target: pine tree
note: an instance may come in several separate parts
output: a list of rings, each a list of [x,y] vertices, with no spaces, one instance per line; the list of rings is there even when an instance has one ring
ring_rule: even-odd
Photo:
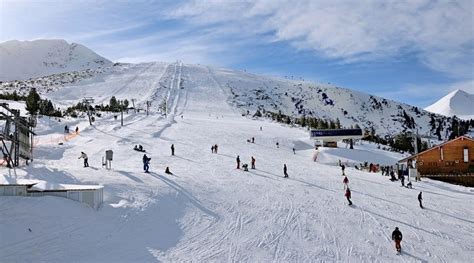
[[[118,111],[119,109],[119,105],[117,100],[115,96],[112,96],[109,102],[110,110],[114,112]]]
[[[38,114],[37,113],[39,109],[39,104],[41,100],[41,99],[35,88],[32,88],[29,93],[26,99],[26,110],[32,115]]]

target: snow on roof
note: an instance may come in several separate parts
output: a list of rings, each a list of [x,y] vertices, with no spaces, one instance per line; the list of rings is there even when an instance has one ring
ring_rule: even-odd
[[[78,191],[91,190],[95,190],[103,188],[103,186],[99,185],[82,185],[64,184],[52,183],[44,181],[40,181],[29,189],[31,191],[61,191],[74,190]]]
[[[17,178],[6,175],[1,175],[0,178],[0,185],[33,185],[41,181],[38,180],[22,179],[17,179]]]

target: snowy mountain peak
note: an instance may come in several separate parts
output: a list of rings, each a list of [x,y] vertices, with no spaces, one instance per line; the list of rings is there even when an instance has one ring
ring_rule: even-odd
[[[13,40],[0,43],[0,81],[19,80],[78,70],[93,68],[97,68],[111,63],[112,62],[102,57],[86,47],[76,43],[69,43],[62,39],[40,39],[42,40],[24,41]]]
[[[470,119],[474,117],[474,94],[470,94],[463,90],[458,89],[451,92],[433,104],[425,108],[425,110],[436,113],[448,116],[457,116],[464,119]]]

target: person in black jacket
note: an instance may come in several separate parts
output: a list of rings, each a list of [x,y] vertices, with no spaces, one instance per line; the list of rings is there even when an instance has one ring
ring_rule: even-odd
[[[171,147],[171,155],[174,156],[174,150],[175,152],[174,144],[172,144]]]
[[[240,158],[241,157],[237,156],[236,161],[237,165],[236,169],[240,169]]]
[[[396,241],[395,242],[396,249],[399,253],[401,250],[401,244],[400,244],[402,240],[402,234],[397,226],[394,231],[392,233],[392,240]]]
[[[418,199],[420,207],[423,209],[424,208],[422,204],[422,199],[423,201],[422,197],[422,193],[421,190],[418,196]]]
[[[287,167],[285,163],[283,169],[284,174],[284,178],[288,178],[289,177],[287,171]]]

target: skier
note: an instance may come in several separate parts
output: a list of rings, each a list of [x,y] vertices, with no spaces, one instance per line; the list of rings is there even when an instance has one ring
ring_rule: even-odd
[[[254,157],[252,155],[251,160],[251,169],[256,169],[255,166],[255,161],[256,161]]]
[[[79,133],[79,129],[77,125],[76,127],[75,132],[77,135]]]
[[[289,177],[287,171],[287,167],[285,163],[283,169],[284,174],[284,178],[288,178]]]
[[[342,164],[341,163],[342,175],[345,176],[345,166],[346,165]]]
[[[174,156],[174,152],[175,148],[174,149],[174,144],[172,144],[171,147],[171,155]]]
[[[169,167],[166,167],[165,172],[167,174],[174,175],[172,174],[174,173],[170,172]]]
[[[255,140],[253,136],[251,140],[253,144],[254,142],[255,144]]]
[[[403,174],[400,179],[402,187],[404,187],[405,186],[404,182],[405,178]]]
[[[214,146],[214,153],[216,153],[217,155],[218,151],[218,146],[216,143]]]
[[[351,192],[348,186],[346,189],[345,195],[347,199],[348,203],[348,205],[352,205],[352,203],[350,199],[351,199]]]
[[[277,148],[279,148],[279,143],[277,141],[276,144]]]
[[[240,158],[238,155],[236,159],[237,165],[236,169],[240,169]]]
[[[402,252],[401,251],[401,244],[400,244],[402,240],[402,234],[398,228],[397,226],[394,231],[392,233],[392,240],[396,241],[395,242],[395,246],[398,253]]]
[[[67,125],[65,125],[64,130],[65,133],[69,133],[69,129]]]
[[[344,179],[343,178],[344,189],[348,188],[348,185],[349,181],[346,175]]]
[[[84,160],[84,167],[89,167],[88,161],[88,157],[86,153],[82,152],[81,151],[81,156],[77,159],[79,159],[83,158]]]
[[[248,172],[248,164],[244,163],[242,166],[243,170],[246,172]]]
[[[418,196],[418,199],[420,207],[421,208],[423,209],[424,208],[422,204],[422,199],[423,201],[422,197],[422,193],[421,190]]]
[[[293,149],[292,149],[294,154],[296,154],[294,146]]]
[[[260,131],[262,131],[262,126],[260,126]]]
[[[150,171],[148,171],[149,169],[149,163],[151,159],[150,157],[149,159],[145,153],[142,159],[144,166],[144,168],[143,168],[146,174],[147,173]]]

